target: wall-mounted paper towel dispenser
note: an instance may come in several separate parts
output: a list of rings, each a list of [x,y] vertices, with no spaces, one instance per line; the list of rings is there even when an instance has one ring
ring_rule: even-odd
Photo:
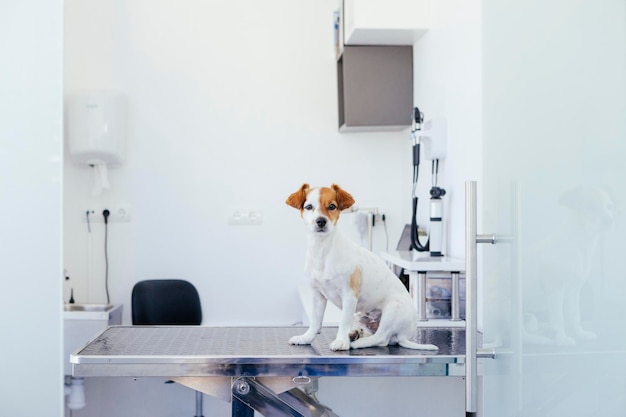
[[[102,190],[110,187],[108,180],[107,167],[118,166],[124,162],[125,153],[127,105],[125,96],[119,92],[109,91],[88,91],[74,94],[68,97],[66,103],[66,129],[69,153],[72,161],[79,165],[93,167],[95,177],[94,194],[99,194]]]

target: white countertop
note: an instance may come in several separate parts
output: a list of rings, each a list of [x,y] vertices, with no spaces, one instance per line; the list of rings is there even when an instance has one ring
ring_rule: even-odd
[[[63,310],[63,318],[66,320],[109,320],[113,316],[119,315],[121,320],[122,309],[123,305],[121,304],[113,304],[111,308],[104,310],[89,310],[89,309],[81,311],[71,311]],[[98,304],[86,304],[86,306],[96,305]],[[121,323],[115,323],[120,325]]]
[[[434,271],[465,272],[465,263],[464,259],[448,257],[431,257],[421,253],[412,251],[395,251],[393,252],[383,252],[379,255],[386,261],[410,271],[429,272]]]

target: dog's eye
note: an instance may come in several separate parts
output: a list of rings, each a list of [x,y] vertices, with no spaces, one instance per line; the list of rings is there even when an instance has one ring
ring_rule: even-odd
[[[314,207],[310,204],[308,204],[304,206],[304,209],[307,210],[312,210],[313,208]]]
[[[337,208],[335,204],[331,203],[328,207],[329,208],[327,209],[332,211],[336,209]]]

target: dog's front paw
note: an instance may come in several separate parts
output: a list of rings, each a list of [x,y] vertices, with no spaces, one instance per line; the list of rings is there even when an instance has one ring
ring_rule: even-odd
[[[576,345],[576,341],[572,337],[568,336],[564,333],[560,333],[555,336],[554,340],[554,344],[558,346],[571,346]]]
[[[311,337],[305,333],[306,334],[291,337],[288,342],[289,344],[296,345],[306,345],[311,344],[315,336]]]
[[[597,339],[597,335],[593,332],[580,328],[579,328],[575,331],[574,336],[577,340],[584,341],[591,341]]]
[[[345,339],[341,338],[336,338],[330,345],[330,349],[334,351],[347,350],[351,349],[350,348],[350,342],[349,338]]]

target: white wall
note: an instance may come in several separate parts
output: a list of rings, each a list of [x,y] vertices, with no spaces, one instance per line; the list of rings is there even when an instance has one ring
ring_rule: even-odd
[[[336,126],[336,88],[332,25],[333,1],[202,2],[67,0],[65,14],[65,73],[67,94],[81,89],[110,88],[125,92],[130,101],[128,151],[125,165],[110,172],[112,189],[99,197],[91,196],[91,170],[65,163],[64,223],[64,263],[71,278],[65,289],[66,299],[71,285],[77,302],[104,300],[103,225],[94,223],[90,237],[81,217],[85,209],[126,204],[132,208],[132,222],[109,225],[110,299],[125,306],[125,322],[130,323],[130,293],[134,283],[145,278],[182,277],[194,283],[200,292],[206,325],[292,324],[302,319],[297,293],[302,274],[304,235],[298,214],[283,201],[304,182],[323,186],[335,181],[353,194],[359,207],[377,207],[388,216],[389,247],[394,248],[403,225],[410,221],[411,167],[409,132],[338,134]],[[451,153],[444,164],[441,184],[450,190],[450,213],[462,212],[462,177],[478,173],[478,153],[469,143],[478,137],[479,100],[478,1],[461,20],[447,8],[434,8],[435,26],[416,46],[416,101],[428,116],[438,114],[449,118]],[[192,409],[193,398],[187,389],[166,387],[164,396],[153,393],[163,389],[161,380],[98,380],[88,381],[88,407],[75,416],[100,415],[98,410],[141,415],[147,398],[166,416]],[[237,208],[262,209],[263,225],[254,227],[228,226],[228,217]],[[462,255],[463,217],[450,220],[449,241],[452,254]],[[426,383],[413,379],[398,381],[420,390],[436,388],[443,399],[452,382],[434,378]],[[376,227],[375,251],[386,249],[384,228]],[[333,386],[346,383],[331,379],[320,387],[335,402]],[[228,406],[210,399],[206,410],[227,410]],[[136,393],[121,404],[115,392]],[[354,234],[351,218],[344,218],[343,227]],[[390,399],[394,384],[384,384],[384,391]],[[449,49],[461,39],[467,49]],[[356,398],[362,394],[347,385]],[[462,2],[444,2],[451,8]],[[442,60],[439,48],[448,48]],[[385,403],[373,415],[384,413]],[[430,185],[427,169],[422,178]]]
[[[375,206],[387,213],[390,241],[394,246],[410,206],[410,166],[408,133],[338,134],[336,126],[336,89],[332,27],[333,2],[294,3],[286,1],[249,2],[245,7],[231,2],[186,2],[184,6],[165,1],[128,2],[66,1],[66,92],[92,88],[113,88],[123,91],[130,101],[128,151],[125,166],[110,171],[112,190],[97,198],[91,197],[91,170],[66,163],[65,222],[65,263],[77,301],[103,301],[102,225],[95,225],[92,235],[95,276],[88,280],[87,228],[81,216],[86,206],[99,208],[124,203],[132,207],[132,222],[110,225],[110,287],[112,300],[129,306],[131,286],[139,279],[174,276],[187,278],[200,289],[207,324],[255,323],[292,323],[301,319],[296,290],[301,275],[304,252],[304,235],[298,214],[283,201],[305,181],[317,186],[336,182],[355,195],[358,206]],[[237,208],[256,208],[263,211],[263,225],[256,227],[229,227],[228,217]],[[376,249],[385,249],[384,229],[377,229]],[[354,228],[347,219],[343,228]]]
[[[62,1],[52,1],[3,1],[0,5],[0,50],[3,54],[0,69],[0,228],[0,268],[4,288],[0,293],[0,367],[2,374],[0,381],[0,416],[62,416],[63,385],[61,360],[62,344],[61,320],[62,308],[61,289],[62,271],[61,267],[62,141]]]
[[[419,39],[414,48],[415,84],[414,102],[425,115],[425,120],[442,117],[446,119],[448,128],[448,155],[440,163],[439,185],[447,190],[444,202],[446,211],[448,255],[464,259],[464,181],[469,180],[480,180],[482,169],[481,152],[482,128],[481,67],[481,2],[477,0],[447,0],[430,2],[431,14],[431,28]],[[431,183],[431,164],[423,158],[420,167],[418,221],[423,216],[421,223],[427,225],[428,203],[427,198]]]

